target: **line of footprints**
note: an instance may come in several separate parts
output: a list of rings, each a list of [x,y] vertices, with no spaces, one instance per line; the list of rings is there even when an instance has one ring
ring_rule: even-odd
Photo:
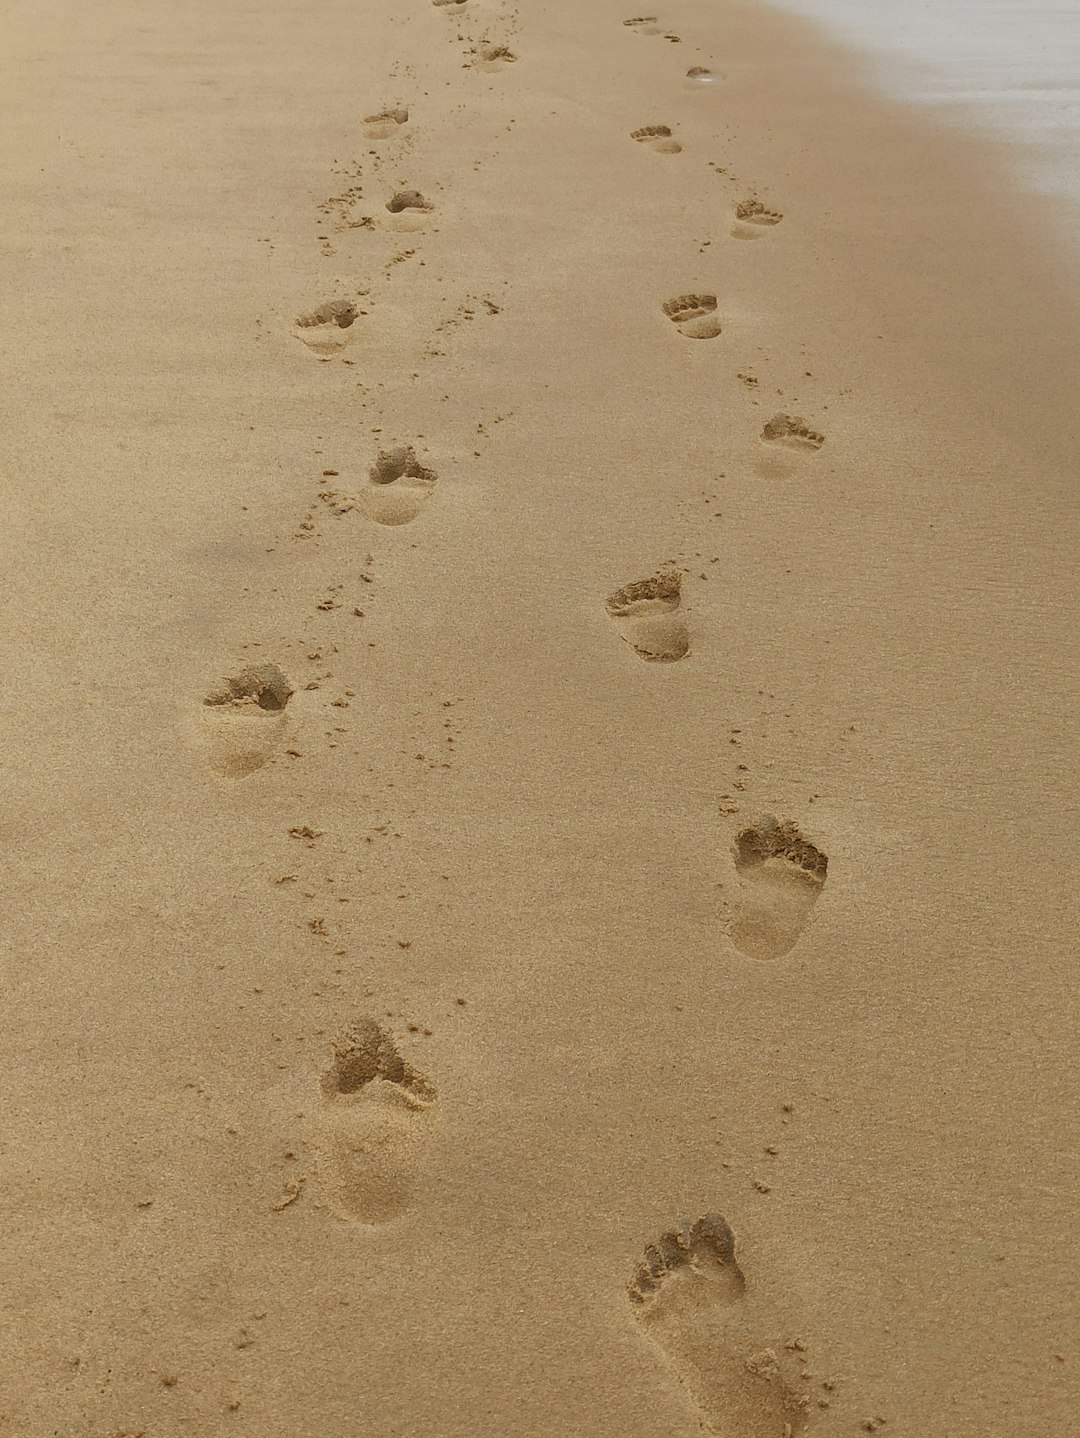
[[[629,1307],[642,1328],[667,1354],[711,1431],[748,1438],[795,1438],[830,1401],[831,1381],[813,1396],[805,1341],[785,1334],[785,1317],[744,1276],[732,1228],[717,1213],[681,1221],[648,1245],[628,1284]],[[373,1225],[389,1222],[408,1211],[437,1106],[435,1085],[403,1058],[391,1033],[370,1016],[360,1016],[334,1038],[309,1136],[320,1191],[326,1204],[343,1219]],[[737,834],[731,859],[738,895],[728,936],[738,952],[755,961],[776,960],[793,950],[826,881],[828,858],[791,822],[766,816]],[[240,779],[264,766],[290,739],[288,707],[294,686],[275,664],[248,666],[207,693],[202,706],[212,771],[225,778]],[[675,663],[690,654],[690,635],[682,610],[682,573],[671,568],[616,589],[605,601],[610,620],[636,656],[649,663]],[[379,526],[406,526],[422,516],[436,489],[437,475],[406,442],[377,453],[359,494],[333,494],[339,513],[355,508]],[[342,356],[364,311],[351,299],[330,299],[295,319],[294,334],[321,362]],[[714,341],[723,332],[717,297],[711,293],[686,293],[661,301],[660,312],[683,338]],[[761,445],[812,453],[825,441],[802,417],[779,413],[764,424]],[[389,194],[379,223],[398,230],[420,231],[434,206],[419,191],[405,188]],[[781,222],[782,215],[752,196],[735,205],[731,234],[740,239],[757,239]],[[404,105],[391,105],[363,119],[365,138],[380,143],[408,132],[410,113]],[[668,125],[654,123],[631,132],[634,143],[659,155],[676,156],[684,149]],[[518,58],[505,46],[482,37],[471,48],[471,63],[487,71],[503,69]],[[637,16],[622,22],[631,34],[681,43],[655,16]],[[708,67],[692,66],[686,80],[693,85],[713,85],[719,77]],[[470,0],[430,0],[434,8],[455,15],[466,11]],[[369,227],[373,217],[344,220],[346,227]],[[868,1417],[861,1426],[871,1432],[885,1421]],[[299,1190],[296,1185],[277,1208],[286,1207]]]

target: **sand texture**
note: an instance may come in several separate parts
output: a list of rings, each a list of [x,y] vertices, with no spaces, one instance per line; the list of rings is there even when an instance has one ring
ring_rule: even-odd
[[[0,1021],[0,1438],[846,1438],[1078,1438],[1077,1321],[1077,670],[1080,325],[1058,254],[1054,203],[1029,200],[1000,152],[872,92],[858,63],[809,24],[747,0],[677,0],[654,17],[602,0],[19,3],[1,21],[5,422],[0,430],[4,889]]]

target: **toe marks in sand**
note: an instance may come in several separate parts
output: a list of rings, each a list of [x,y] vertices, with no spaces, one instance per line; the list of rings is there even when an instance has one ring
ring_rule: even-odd
[[[764,443],[781,445],[799,451],[815,451],[821,448],[825,441],[824,435],[810,428],[801,416],[791,416],[784,413],[777,413],[767,422],[762,431],[761,438]]]
[[[825,883],[829,858],[803,835],[795,821],[780,821],[770,815],[741,831],[735,840],[734,863],[740,890],[737,912],[730,930],[731,941],[744,956],[759,960],[779,959],[793,949],[803,931]]]
[[[375,114],[364,117],[361,123],[362,131],[366,138],[373,140],[387,139],[400,132],[409,119],[409,112],[406,106],[391,106]]]
[[[355,338],[354,326],[360,312],[353,302],[346,300],[332,300],[319,305],[311,312],[298,316],[295,322],[294,333],[299,340],[322,360],[328,360],[338,353]]]
[[[716,295],[705,293],[688,293],[664,301],[662,307],[664,313],[682,335],[688,338],[703,340],[716,338],[722,331],[722,324],[716,313],[717,301]]]
[[[285,709],[295,689],[275,663],[245,667],[209,691],[203,701],[203,727],[209,746],[209,763],[212,771],[223,778],[242,778],[265,766],[279,746],[285,730]]]
[[[680,37],[672,32],[665,31],[660,24],[656,15],[634,17],[624,20],[623,25],[639,35],[646,36],[662,36],[671,43],[680,43]]]
[[[736,238],[749,239],[758,238],[780,223],[783,218],[782,213],[768,208],[761,202],[756,199],[748,199],[741,202],[736,206],[735,219],[731,232]]]
[[[402,445],[379,453],[369,472],[369,484],[361,493],[361,502],[366,513],[379,524],[394,526],[409,523],[417,517],[433,493],[438,477],[435,471],[421,464],[412,445]]]
[[[681,153],[682,147],[678,140],[674,138],[671,128],[666,125],[650,125],[631,131],[631,137],[644,147],[661,154],[674,154]]]
[[[320,1078],[322,1102],[316,1147],[322,1189],[329,1205],[343,1218],[371,1224],[389,1222],[408,1208],[435,1096],[433,1085],[401,1056],[391,1034],[373,1018],[363,1015],[345,1029],[334,1039],[331,1062]]]
[[[726,1220],[715,1212],[694,1221],[684,1220],[649,1246],[628,1287],[633,1313],[645,1332],[667,1356],[712,1432],[749,1438],[792,1438],[806,1426],[807,1402],[795,1392],[795,1374],[785,1374],[785,1366],[792,1366],[782,1345],[770,1331],[771,1323],[758,1312],[736,1257],[736,1238]]]
[[[607,613],[618,623],[623,637],[639,657],[648,662],[672,662],[682,659],[690,652],[690,642],[687,627],[680,613],[682,576],[676,571],[664,570],[649,578],[626,585],[609,595],[606,602]]]

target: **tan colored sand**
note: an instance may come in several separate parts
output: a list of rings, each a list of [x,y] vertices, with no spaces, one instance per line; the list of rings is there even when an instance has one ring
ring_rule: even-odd
[[[1075,1321],[1077,314],[1055,268],[1056,212],[1027,200],[999,154],[875,97],[813,30],[754,4],[683,0],[649,26],[615,3],[409,3],[60,5],[11,10],[4,21],[4,691],[0,1434],[21,1438],[577,1438],[884,1434],[907,1438],[1067,1438],[1080,1432]],[[676,603],[614,613],[612,595],[672,572]]]

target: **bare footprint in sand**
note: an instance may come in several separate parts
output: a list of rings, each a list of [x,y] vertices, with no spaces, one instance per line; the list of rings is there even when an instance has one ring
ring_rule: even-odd
[[[504,45],[483,41],[475,48],[473,64],[474,68],[487,72],[496,72],[517,61],[519,57]]]
[[[634,1316],[672,1365],[697,1406],[710,1432],[729,1438],[794,1438],[807,1424],[807,1400],[796,1393],[796,1368],[780,1337],[760,1310],[736,1259],[734,1234],[725,1220],[714,1212],[694,1221],[684,1220],[647,1248],[628,1289]]]
[[[409,110],[403,106],[392,106],[372,115],[364,117],[361,127],[366,138],[373,140],[382,140],[387,139],[400,132],[409,119]]]
[[[685,294],[663,302],[663,311],[684,337],[700,340],[712,339],[720,335],[723,326],[716,314],[717,304],[716,296],[711,294]]]
[[[778,413],[767,422],[762,431],[761,438],[764,443],[781,445],[797,451],[815,451],[821,448],[825,441],[824,435],[809,428],[802,417]]]
[[[210,691],[203,701],[203,729],[209,744],[209,761],[212,771],[222,777],[240,778],[252,773],[267,763],[279,747],[285,731],[285,710],[294,688],[279,668],[272,663],[245,668]]]
[[[365,1016],[356,1020],[334,1039],[332,1061],[321,1077],[322,1102],[315,1144],[320,1187],[331,1208],[343,1218],[370,1224],[386,1223],[408,1209],[419,1162],[430,1125],[435,1092],[429,1081],[402,1059],[391,1035],[372,1018]]]
[[[662,36],[672,43],[679,43],[680,37],[670,32],[665,31],[659,23],[658,17],[654,16],[639,16],[624,20],[623,25],[631,29],[637,34],[645,36]]]
[[[673,137],[671,128],[666,125],[652,125],[643,127],[631,132],[631,138],[638,142],[644,147],[661,154],[674,154],[681,153],[682,147],[678,140]]]
[[[399,232],[410,233],[424,229],[430,220],[435,207],[419,190],[408,188],[395,191],[385,203],[385,216],[382,222],[386,228]]]
[[[320,305],[314,310],[298,317],[295,323],[294,333],[305,345],[323,361],[331,359],[356,338],[356,332],[353,327],[360,313],[353,302],[344,300],[333,300]]]
[[[782,213],[768,209],[763,203],[755,199],[747,199],[736,205],[736,216],[731,232],[734,237],[748,239],[761,237],[772,227],[776,226],[783,218]]]
[[[824,885],[828,866],[828,857],[805,838],[794,821],[779,822],[774,816],[765,816],[736,837],[734,861],[740,889],[736,915],[729,932],[732,943],[745,956],[759,960],[774,960],[790,952],[802,933]]]
[[[437,473],[420,463],[412,446],[403,445],[379,453],[369,472],[369,485],[360,493],[360,501],[366,513],[378,523],[390,526],[406,524],[415,519],[430,498],[438,479]]]
[[[623,638],[642,659],[651,662],[674,662],[686,656],[690,648],[689,634],[685,623],[678,611],[681,605],[681,575],[676,571],[660,571],[648,579],[629,584],[611,594],[605,603],[610,616],[619,622]]]

